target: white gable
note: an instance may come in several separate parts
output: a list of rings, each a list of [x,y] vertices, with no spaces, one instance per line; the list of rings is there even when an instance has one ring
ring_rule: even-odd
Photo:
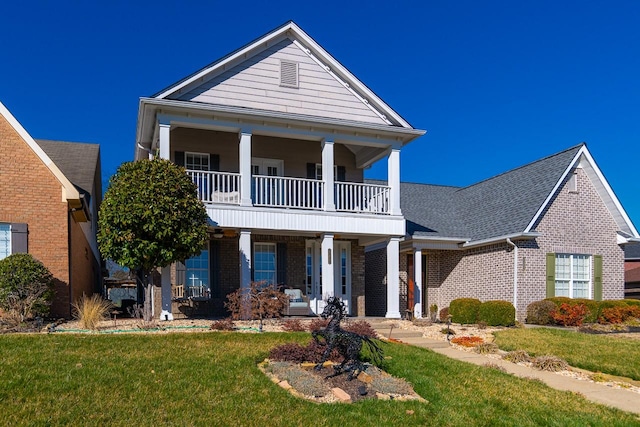
[[[199,86],[190,89],[185,93],[174,93],[169,98],[185,101],[249,108],[280,112],[388,125],[382,114],[376,110],[331,72],[330,68],[324,66],[303,49],[300,43],[286,38],[230,69],[225,71]],[[281,84],[281,62],[297,64],[298,76],[298,87],[291,87]]]

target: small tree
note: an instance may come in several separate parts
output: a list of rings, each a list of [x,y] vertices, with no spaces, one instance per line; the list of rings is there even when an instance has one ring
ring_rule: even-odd
[[[9,312],[17,313],[22,321],[33,316],[48,315],[53,292],[53,276],[44,265],[30,254],[18,253],[0,260],[0,307]]]
[[[111,178],[110,184],[100,208],[98,226],[98,243],[103,256],[113,260],[120,265],[132,269],[142,269],[145,292],[144,319],[149,322],[152,316],[150,303],[152,288],[149,284],[149,276],[152,270],[159,267],[165,267],[175,262],[184,260],[200,253],[206,242],[207,236],[207,214],[203,204],[198,198],[196,186],[186,174],[184,168],[162,159],[155,159],[123,163]]]
[[[268,285],[263,282],[252,282],[249,288],[240,288],[233,292],[227,295],[227,301],[224,306],[231,312],[231,317],[235,320],[259,320],[259,328],[261,332],[263,328],[263,320],[266,318],[277,318],[281,317],[286,306],[289,302],[289,296],[282,292],[274,285]]]

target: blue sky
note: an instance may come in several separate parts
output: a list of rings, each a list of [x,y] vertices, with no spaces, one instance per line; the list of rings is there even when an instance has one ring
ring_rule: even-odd
[[[638,177],[640,140],[640,1],[538,1],[534,2],[490,1],[345,2],[238,1],[156,1],[93,2],[69,1],[11,2],[3,6],[0,27],[0,99],[34,138],[100,143],[105,181],[123,161],[132,160],[139,97],[152,94],[291,19],[295,22],[415,127],[427,130],[428,134],[408,146],[401,156],[402,181],[465,186],[586,141],[595,159],[637,228],[640,224],[640,181]],[[368,170],[367,177],[382,178],[386,173],[385,163]]]

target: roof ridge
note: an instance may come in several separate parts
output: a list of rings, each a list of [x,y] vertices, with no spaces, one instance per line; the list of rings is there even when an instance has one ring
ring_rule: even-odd
[[[505,175],[509,174],[522,169],[548,160],[573,150],[586,146],[586,141],[561,151],[536,160],[514,168],[477,182],[464,187],[458,188],[461,190],[465,190],[476,186],[492,180]]]

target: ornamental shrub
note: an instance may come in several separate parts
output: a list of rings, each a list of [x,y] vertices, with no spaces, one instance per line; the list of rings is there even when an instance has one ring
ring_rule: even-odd
[[[526,315],[526,323],[530,324],[545,325],[549,325],[555,323],[551,315],[551,312],[556,309],[556,305],[552,301],[546,300],[541,301],[535,301],[530,304],[527,308]]]
[[[484,322],[489,326],[511,326],[515,325],[515,307],[510,302],[502,300],[495,300],[493,301],[488,301],[481,303],[478,312],[478,320]]]
[[[447,322],[449,317],[449,307],[445,307],[439,311],[439,318],[441,322]]]
[[[640,306],[634,305],[624,305],[626,306],[611,307],[602,309],[601,314],[598,319],[598,323],[605,324],[620,324],[625,322],[631,319],[636,319],[640,318]]]
[[[589,299],[577,298],[573,299],[568,297],[554,297],[545,299],[545,301],[550,301],[557,305],[556,306],[558,309],[562,304],[566,304],[572,307],[574,306],[581,305],[586,306],[587,312],[585,316],[582,320],[583,323],[594,323],[597,321],[601,308],[602,302]]]
[[[453,323],[468,324],[473,324],[477,322],[479,310],[481,304],[480,300],[473,298],[459,298],[451,301],[449,308]]]
[[[8,312],[18,314],[22,321],[31,317],[48,315],[51,301],[53,297],[53,276],[44,265],[30,254],[18,253],[0,260],[0,308]]]
[[[587,307],[583,304],[571,305],[567,303],[563,303],[551,312],[551,316],[556,323],[563,326],[580,326],[589,313]]]
[[[459,336],[461,337],[456,337],[452,339],[451,338],[451,343],[460,345],[466,347],[474,347],[480,344],[484,343],[484,342],[483,338],[475,336]]]

